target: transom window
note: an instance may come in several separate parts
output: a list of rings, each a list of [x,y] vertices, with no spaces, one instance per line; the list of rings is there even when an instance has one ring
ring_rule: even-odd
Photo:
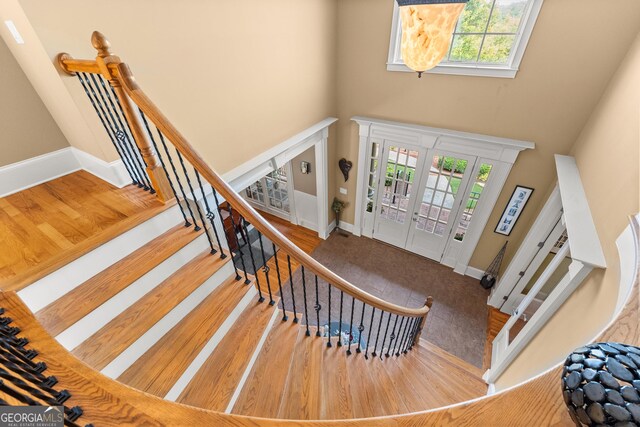
[[[454,32],[448,54],[439,65],[429,72],[468,75],[477,75],[499,77],[515,77],[518,68],[543,0],[470,0],[461,15]],[[391,71],[411,71],[402,61],[400,45],[402,37],[402,31],[397,3],[394,2],[393,22],[387,69]]]

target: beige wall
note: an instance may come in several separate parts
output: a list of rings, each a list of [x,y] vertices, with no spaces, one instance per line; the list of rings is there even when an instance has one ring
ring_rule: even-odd
[[[296,157],[291,161],[292,163],[294,189],[314,196],[317,194],[316,181],[316,175],[315,148],[311,147]],[[303,160],[310,164],[310,173],[304,174],[301,172],[300,165]]]
[[[98,29],[110,39],[114,52],[130,65],[143,89],[217,171],[223,173],[330,115],[335,115],[336,0],[283,0],[230,2],[199,0],[180,1],[162,0],[114,0],[107,6],[103,3],[78,0],[21,0],[20,4],[51,58],[61,51],[70,52],[75,58],[92,58],[96,55],[90,43],[91,32]],[[75,78],[65,77],[65,83],[95,134],[103,132]],[[115,154],[105,148],[108,158]]]
[[[626,58],[618,70],[571,151],[577,162],[607,263],[607,269],[593,272],[568,300],[499,379],[496,386],[501,389],[520,382],[561,360],[563,355],[593,338],[610,319],[617,300],[619,276],[619,262],[615,241],[628,224],[628,216],[640,211],[640,177],[639,173],[640,151],[640,34],[636,39]]]
[[[470,264],[484,270],[507,238],[493,233],[493,229],[516,184],[536,188],[532,198],[510,237],[505,266],[512,256],[543,203],[546,190],[555,178],[553,153],[568,153],[611,76],[640,28],[640,2],[634,0],[590,1],[587,6],[583,0],[545,1],[516,79],[489,78],[445,75],[425,75],[419,80],[414,73],[386,72],[386,66],[393,4],[392,0],[340,0],[338,8],[338,79],[339,147],[336,155],[357,162],[357,126],[348,121],[352,116],[359,115],[532,141],[537,145],[536,150],[524,152],[514,166]],[[354,222],[355,178],[346,183],[350,203],[343,218],[348,222]],[[587,23],[597,23],[598,31],[585,30]]]
[[[70,146],[54,121],[9,50],[5,42],[0,38],[0,167],[64,148]]]

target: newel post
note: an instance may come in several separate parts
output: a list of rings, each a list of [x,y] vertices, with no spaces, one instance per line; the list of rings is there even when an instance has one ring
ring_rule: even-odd
[[[124,114],[129,125],[135,141],[146,164],[146,170],[159,200],[165,203],[174,197],[165,171],[162,165],[145,129],[135,104],[125,92],[119,79],[109,68],[109,64],[113,64],[118,65],[122,63],[119,57],[111,53],[110,49],[111,45],[104,35],[97,31],[93,31],[91,41],[93,46],[98,52],[96,60],[102,75],[107,79],[119,98]]]
[[[418,331],[415,337],[414,341],[414,345],[418,344],[420,338],[424,327],[425,325],[428,314],[428,311],[421,319],[418,329]],[[433,298],[432,296],[428,296],[424,305],[430,309],[432,309],[431,308],[433,304]]]

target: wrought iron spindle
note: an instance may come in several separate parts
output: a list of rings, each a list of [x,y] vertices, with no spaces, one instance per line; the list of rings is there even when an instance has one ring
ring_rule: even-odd
[[[206,225],[205,217],[203,213],[197,200],[196,194],[193,187],[187,168],[184,161],[183,157],[178,149],[175,149],[176,153],[178,157],[186,181],[191,194],[193,198],[193,201],[201,221],[202,225],[204,229],[207,240],[211,249],[211,254],[215,253],[215,247],[211,238],[210,233]],[[186,199],[184,203],[189,203]],[[196,223],[196,229],[198,229],[197,222]]]
[[[287,253],[287,261],[289,277],[290,286],[292,301],[293,311],[294,317],[293,321],[294,323],[298,323],[299,319],[297,317],[297,312],[295,300],[295,296],[293,282],[293,277],[290,257]]]
[[[141,117],[151,141],[157,154],[163,168],[168,178],[169,176],[163,156],[161,154],[155,139],[152,133],[145,115],[144,114],[141,109],[138,109]],[[178,202],[178,205],[185,222],[185,226],[191,226],[187,218],[186,213],[183,206]],[[168,179],[169,184],[176,201],[180,201],[179,199],[172,180]]]
[[[116,131],[116,136],[122,143],[122,144],[133,160],[133,163],[140,177],[145,190],[151,190],[150,182],[146,174],[146,172],[139,162],[134,150],[132,149],[125,130],[122,124],[119,128],[113,113],[117,114],[112,102],[112,107],[110,110],[105,97],[93,74],[89,74],[95,88],[106,108],[106,110]]]
[[[398,347],[402,342],[402,338],[404,334],[403,324],[405,329],[406,328],[406,324],[405,323],[407,320],[407,318],[403,316],[399,327],[398,330],[398,335],[391,354],[394,355],[399,356],[399,354],[396,350]]]
[[[411,350],[416,343],[417,333],[418,335],[419,327],[421,322],[421,318],[416,318],[416,322],[415,323],[414,328],[411,339],[409,345],[409,350]]]
[[[191,207],[187,200],[186,193],[183,186],[172,156],[169,151],[167,144],[162,133],[156,126],[156,130],[160,139],[164,151],[169,161],[174,177],[183,197],[183,202],[187,209],[189,213],[196,231],[199,231],[200,229],[195,219],[195,216]],[[193,225],[187,221],[185,224],[186,227]],[[169,175],[167,175],[170,181]],[[177,203],[180,203],[179,199]]]
[[[272,246],[274,254],[274,259],[276,268],[276,272],[279,290],[281,300],[283,315],[282,321],[287,321],[288,317],[286,313],[285,300],[283,293],[282,286],[280,271],[278,259],[278,254],[277,249],[275,243],[272,242]]]
[[[29,368],[22,365],[18,359],[14,357],[10,357],[5,353],[0,354],[0,364],[19,376],[40,388],[41,389],[52,395],[56,392],[51,388],[56,385],[58,381],[54,376],[46,377],[40,373],[30,372]]]
[[[365,328],[364,325],[364,317],[365,315],[366,305],[364,301],[362,303],[362,311],[359,326],[358,324],[359,337],[358,346],[356,350],[357,354],[361,353],[362,334]]]
[[[213,230],[214,234],[220,253],[220,258],[224,260],[227,256],[223,251],[220,239],[217,228],[215,222],[215,214],[211,208],[209,204],[199,172],[194,167],[194,172],[200,189],[205,206],[206,210],[206,216],[210,221],[212,231]],[[239,274],[236,268],[236,280],[239,280]],[[234,266],[235,269],[235,263]]]
[[[411,318],[410,325],[408,329],[407,336],[406,336],[404,345],[402,349],[402,353],[405,354],[408,352],[409,344],[410,343],[415,325],[415,318]]]
[[[400,326],[398,329],[397,334],[396,333],[395,327],[393,331],[396,336],[396,337],[393,343],[393,348],[391,349],[391,353],[392,357],[396,352],[396,348],[398,345],[398,341],[400,341],[401,329],[402,331],[402,326],[404,323],[404,317],[403,315],[401,320],[400,318]]]
[[[395,331],[397,324],[399,316],[400,315],[396,315],[392,331],[390,337],[390,341],[389,341],[385,355],[387,358],[390,356],[389,352],[391,349],[392,344],[395,338]]]
[[[373,323],[376,310],[375,307],[372,306],[371,318],[370,321],[368,335],[365,350],[365,359],[368,359],[368,355],[372,330],[373,328]]]
[[[307,296],[306,285],[305,272],[304,265],[301,265],[301,271],[303,288],[304,308],[304,314],[306,325],[306,336],[310,336],[310,332],[309,323],[310,320],[308,315]]]
[[[244,217],[240,217],[239,221],[244,230],[245,234],[249,240],[247,243],[253,269],[255,273],[254,277],[255,277],[257,287],[259,295],[258,301],[261,303],[265,300],[264,296],[263,296],[258,273],[253,252],[248,233],[247,222]],[[233,230],[237,240],[237,234],[235,234],[235,229]],[[227,206],[230,207],[230,203],[227,203]]]
[[[269,305],[274,306],[275,302],[273,298],[269,274],[270,268],[267,264],[267,261],[264,250],[262,238],[262,235],[260,231],[258,231],[258,238],[260,246],[261,255],[263,260],[263,266],[262,271],[264,272],[267,284],[267,286],[270,302],[269,300]],[[256,274],[257,276],[257,271]]]
[[[383,318],[385,313],[384,311],[381,311],[376,336],[376,340],[373,349],[372,356],[375,357],[377,356],[377,347],[379,340],[380,334],[382,327]]]
[[[321,306],[319,302],[319,294],[318,277],[319,276],[315,275],[315,303],[314,308],[316,312],[317,322],[317,327],[316,336],[319,337],[321,336],[320,329],[320,314]]]
[[[343,310],[343,305],[344,293],[341,289],[340,294],[340,307],[339,322],[339,326],[338,339],[337,346],[340,347],[342,346],[342,330]]]
[[[250,279],[248,278],[247,271],[244,259],[244,253],[240,246],[236,231],[236,227],[230,204],[226,204],[227,209],[226,209],[230,219],[232,227],[232,234],[235,238],[236,242],[236,247],[239,254],[240,262],[242,267],[241,270],[245,278],[244,283],[247,285],[251,283]],[[215,189],[212,185],[212,190],[216,207],[224,229],[224,223],[222,220],[223,217],[219,199]],[[240,280],[241,276],[239,275],[237,262],[233,252],[229,249],[236,274],[236,280]],[[225,229],[225,236],[229,248],[231,248],[231,242],[228,241],[228,235]]]
[[[327,347],[332,347],[331,338],[331,288],[332,288],[331,284],[327,282],[328,294],[328,310],[327,319],[328,335]]]
[[[356,298],[352,297],[351,311],[349,327],[349,340],[348,344],[347,355],[352,355],[351,348],[353,337],[353,322],[355,303],[355,299]]]
[[[88,79],[85,84],[86,74],[78,72],[76,74],[84,90],[92,105],[106,132],[122,160],[125,167],[134,184],[141,188],[143,187],[131,163],[131,159],[127,156],[116,137],[114,132],[107,123],[106,115],[102,107],[98,108],[100,102],[89,92],[94,92],[88,84]]]
[[[151,184],[151,181],[146,172],[147,165],[141,155],[138,147],[134,140],[130,127],[120,103],[120,101],[115,92],[100,74],[99,77],[102,89],[106,96],[122,131],[125,144],[129,147],[144,179],[146,184],[149,188],[151,193],[156,193]],[[122,116],[122,120],[119,115],[107,86],[108,86],[115,97]],[[92,74],[92,80],[95,75]],[[127,135],[127,129],[129,132]]]

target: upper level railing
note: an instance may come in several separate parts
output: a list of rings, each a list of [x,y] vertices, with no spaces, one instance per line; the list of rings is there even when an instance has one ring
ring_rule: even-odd
[[[285,322],[291,315],[296,323],[303,317],[307,336],[314,331],[316,336],[339,337],[335,345],[347,347],[346,355],[352,354],[352,347],[359,353],[383,356],[399,355],[408,351],[419,338],[432,302],[430,297],[421,308],[408,308],[393,304],[367,293],[323,266],[284,236],[260,215],[215,172],[208,165],[141,89],[128,66],[110,51],[110,44],[102,34],[94,31],[91,42],[98,53],[96,60],[77,60],[66,54],[58,54],[58,64],[68,74],[77,76],[104,128],[121,157],[134,183],[144,189],[156,193],[161,201],[177,200],[186,226],[201,230],[206,235],[213,255],[232,258],[237,280],[248,284],[255,280],[260,302],[268,300],[271,305],[280,304]],[[332,347],[332,339],[327,339],[327,346]]]

